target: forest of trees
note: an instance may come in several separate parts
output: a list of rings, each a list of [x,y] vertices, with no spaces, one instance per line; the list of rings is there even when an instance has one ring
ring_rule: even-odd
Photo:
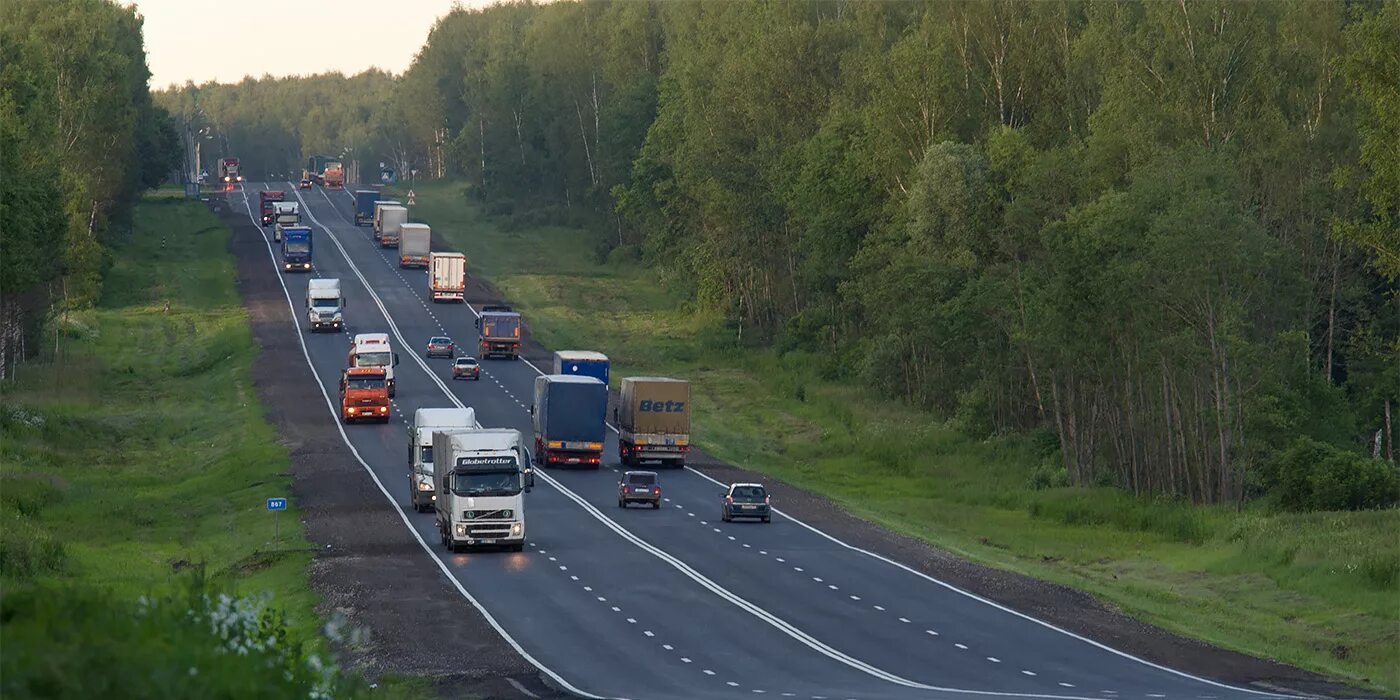
[[[1042,430],[1057,436],[1066,484],[1112,483],[1139,493],[1235,504],[1272,489],[1294,507],[1372,507],[1396,502],[1392,417],[1400,385],[1400,2],[1010,2],[733,1],[719,3],[592,0],[455,10],[440,20],[406,74],[248,80],[236,85],[187,85],[158,97],[187,124],[212,123],[253,172],[290,170],[306,153],[330,151],[464,179],[490,212],[581,221],[607,255],[644,260],[729,320],[736,342],[812,352],[828,376],[863,379],[884,393],[951,418],[973,435]]]
[[[152,103],[140,18],[134,9],[99,0],[14,0],[0,3],[0,227],[0,380],[10,376],[18,362],[38,348],[38,337],[56,312],[92,304],[100,292],[109,243],[129,228],[132,208],[140,191],[159,185],[178,167],[182,154],[175,125],[168,114]]]

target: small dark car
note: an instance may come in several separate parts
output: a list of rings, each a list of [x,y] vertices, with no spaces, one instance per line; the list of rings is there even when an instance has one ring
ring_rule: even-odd
[[[450,338],[443,336],[431,337],[427,345],[426,354],[427,358],[440,357],[451,359],[455,357],[455,345]]]
[[[650,503],[654,509],[659,509],[661,502],[661,491],[657,474],[649,471],[628,471],[623,473],[618,483],[618,506],[624,508],[630,503]]]
[[[299,189],[303,189],[308,190],[312,188],[312,183],[310,179],[301,179],[299,183]]]
[[[480,380],[480,366],[477,360],[471,357],[460,357],[455,360],[452,369],[452,377],[454,380],[460,378],[465,378],[476,380]]]
[[[722,517],[723,522],[731,522],[736,518],[756,518],[765,523],[771,522],[771,501],[764,485],[752,483],[734,483],[725,491],[720,494],[723,498]]]

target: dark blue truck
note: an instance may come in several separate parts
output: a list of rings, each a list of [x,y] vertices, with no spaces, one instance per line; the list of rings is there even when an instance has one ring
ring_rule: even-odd
[[[608,357],[601,353],[590,351],[555,351],[554,356],[553,373],[596,377],[606,385],[609,381],[609,373],[610,363]]]
[[[366,226],[373,224],[375,201],[381,199],[381,193],[374,190],[357,190],[354,194],[354,221],[357,226]]]
[[[535,378],[534,403],[531,409],[535,438],[535,459],[540,466],[580,465],[596,469],[600,467],[605,435],[605,417],[608,398],[607,385],[593,377],[573,375],[546,375]]]
[[[310,271],[312,267],[312,230],[308,227],[286,227],[282,229],[282,258],[285,271]]]

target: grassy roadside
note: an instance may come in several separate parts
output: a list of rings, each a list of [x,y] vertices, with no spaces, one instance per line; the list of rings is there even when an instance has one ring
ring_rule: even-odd
[[[198,646],[189,633],[159,626],[140,599],[159,599],[183,610],[204,593],[254,597],[266,593],[276,611],[261,635],[280,629],[289,639],[306,641],[297,654],[325,654],[307,569],[312,557],[295,508],[277,515],[266,511],[266,498],[290,495],[289,459],[253,390],[249,368],[258,353],[234,284],[233,261],[226,251],[229,232],[205,207],[159,193],[141,202],[135,214],[136,231],[116,247],[99,306],[71,315],[61,329],[57,362],[51,348],[41,358],[20,366],[16,382],[5,386],[0,422],[0,584],[5,591],[7,639],[54,666],[89,663],[108,693],[119,692],[124,676],[148,667],[129,662],[144,655],[190,655],[191,673],[203,666],[205,683],[249,683],[256,678],[222,661],[152,637],[170,636]],[[92,613],[60,632],[24,641],[67,612],[48,610],[57,596],[71,596],[71,605]],[[309,662],[300,657],[289,661],[303,674]]]
[[[637,264],[596,262],[591,235],[557,226],[509,230],[468,203],[461,182],[419,183],[413,215],[469,255],[469,272],[490,279],[527,317],[533,334],[548,347],[599,350],[613,358],[614,378],[641,373],[685,376],[695,384],[697,441],[718,457],[828,495],[856,514],[984,563],[1088,591],[1141,619],[1178,633],[1392,692],[1400,692],[1400,536],[1400,512],[1276,514],[1257,508],[1242,512],[1136,499],[1112,489],[1053,488],[1038,476],[1045,450],[1030,439],[973,442],[924,413],[896,405],[862,388],[817,377],[811,357],[799,353],[737,352],[718,319],[694,311],[671,283]]]

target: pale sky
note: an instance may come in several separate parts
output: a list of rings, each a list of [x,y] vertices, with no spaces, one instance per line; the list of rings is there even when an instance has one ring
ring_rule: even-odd
[[[190,80],[198,84],[209,80],[236,82],[249,75],[307,75],[335,70],[350,75],[374,66],[397,74],[407,69],[435,21],[458,3],[451,0],[138,0],[123,0],[122,4],[137,6],[144,19],[144,34],[153,90]],[[471,7],[488,5],[491,0],[462,0],[460,4]]]

